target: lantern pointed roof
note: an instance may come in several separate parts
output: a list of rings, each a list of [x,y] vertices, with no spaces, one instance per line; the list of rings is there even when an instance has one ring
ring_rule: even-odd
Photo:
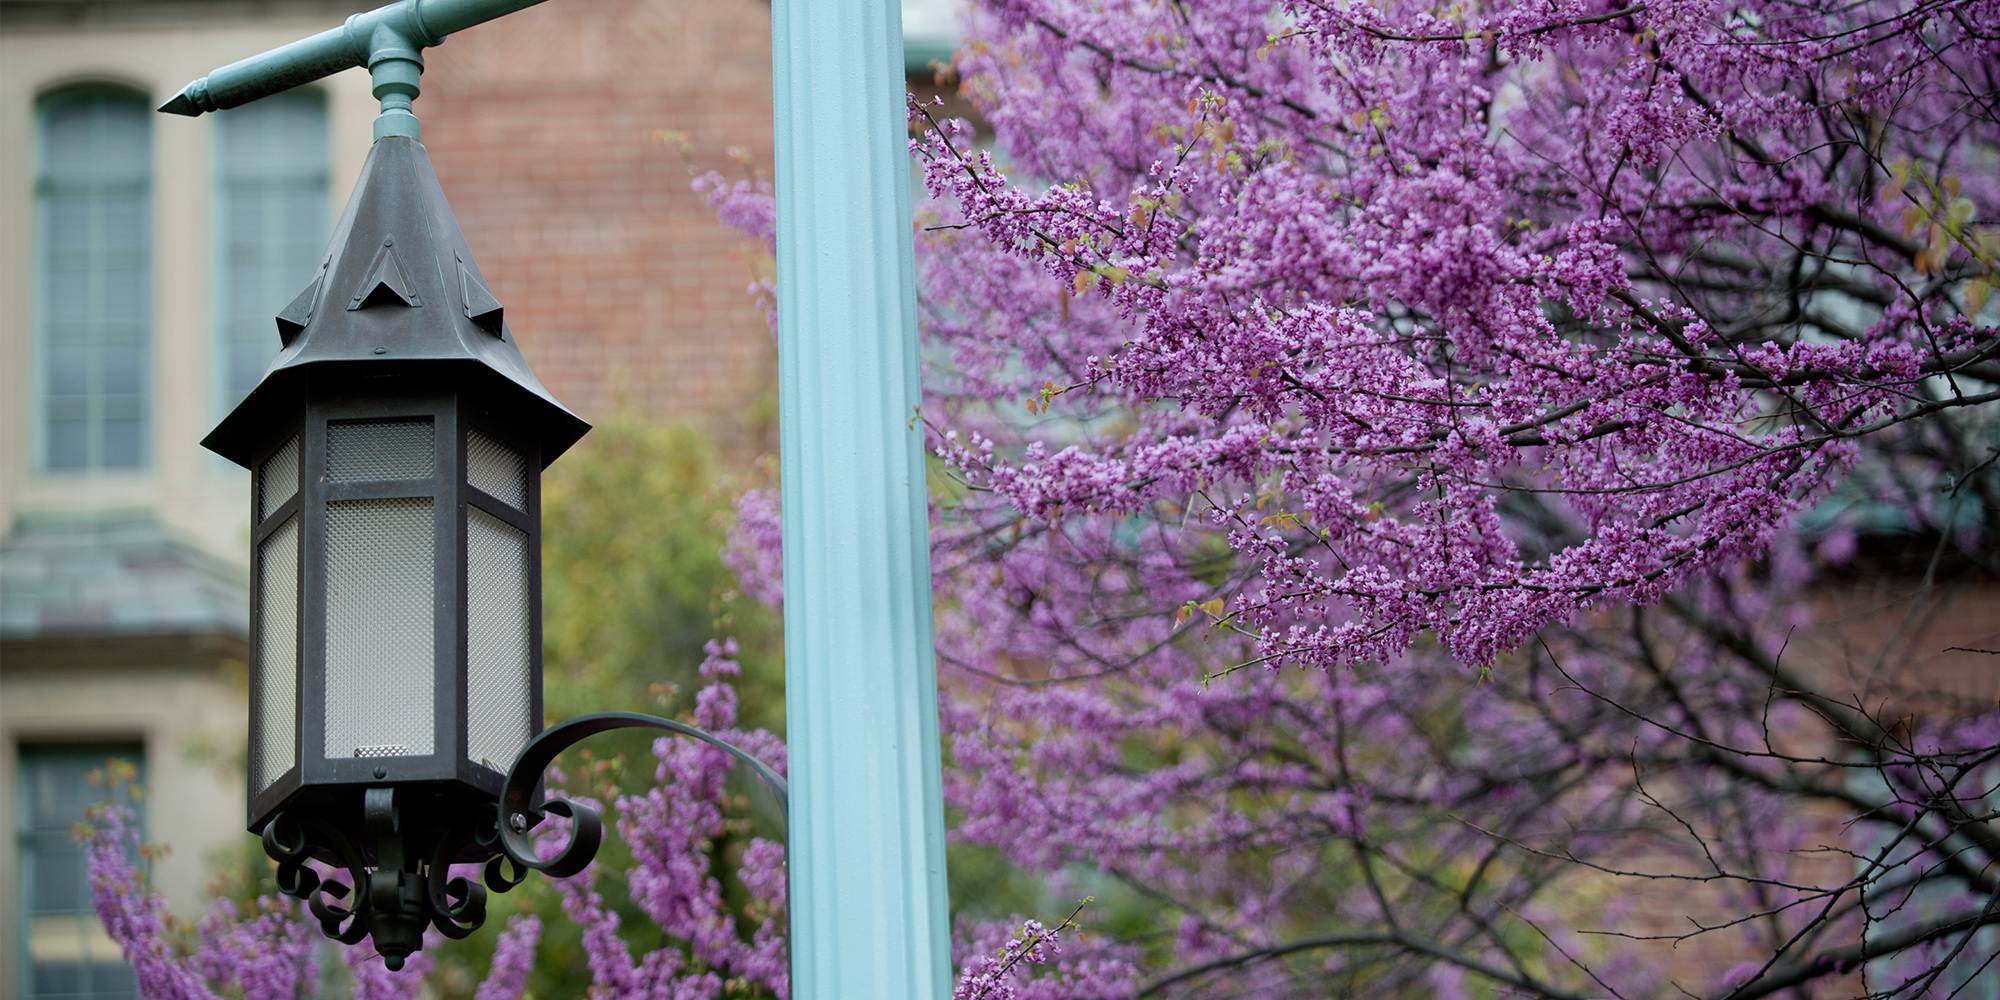
[[[449,206],[423,146],[411,137],[389,136],[376,140],[319,267],[305,289],[275,317],[281,347],[257,387],[203,441],[204,446],[247,467],[271,423],[296,408],[308,371],[339,367],[361,375],[454,367],[496,379],[519,406],[536,411],[532,424],[541,429],[543,463],[551,461],[587,432],[589,425],[561,405],[531,372],[504,320],[504,309],[486,283]]]

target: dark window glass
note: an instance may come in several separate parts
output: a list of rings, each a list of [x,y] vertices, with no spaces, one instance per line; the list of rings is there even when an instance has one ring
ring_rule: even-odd
[[[309,283],[328,241],[328,127],[325,100],[315,92],[305,91],[276,95],[218,115],[216,232],[220,247],[217,313],[223,407],[231,408],[253,389],[280,346],[273,318]]]
[[[39,106],[37,193],[38,315],[43,468],[53,471],[135,470],[149,464],[151,233],[150,111],[138,96],[116,91],[66,91],[44,99]]]
[[[129,781],[143,780],[143,751],[137,746],[26,746],[20,747],[17,808],[21,939],[17,947],[23,963],[21,982],[26,1000],[127,1000],[138,997],[134,974],[92,910],[84,847],[71,839],[71,826],[83,819],[86,808],[112,795],[129,804],[129,783],[114,792],[88,779],[92,771],[111,770],[114,759],[126,766]]]

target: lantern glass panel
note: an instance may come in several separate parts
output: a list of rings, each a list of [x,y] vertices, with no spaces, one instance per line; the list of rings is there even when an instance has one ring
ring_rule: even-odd
[[[431,497],[329,502],[326,507],[325,726],[324,754],[329,758],[354,757],[422,756],[434,753],[435,644],[434,621],[435,590],[433,501]]]
[[[258,548],[261,606],[258,626],[259,676],[259,732],[252,741],[252,779],[258,791],[269,787],[290,768],[297,755],[297,729],[299,558],[299,517],[295,514],[267,537]],[[297,439],[289,447],[296,472]]]
[[[300,481],[300,439],[295,436],[262,465],[258,477],[259,519],[267,518],[298,492]]]
[[[467,443],[467,479],[473,486],[525,513],[527,509],[527,462],[522,453],[499,442],[475,428],[469,431]]]
[[[528,534],[473,506],[468,510],[466,543],[468,596],[467,645],[468,759],[504,773],[535,729],[531,713],[530,555]]]
[[[327,432],[327,478],[333,482],[353,482],[431,478],[435,470],[434,431],[432,418],[330,422]]]

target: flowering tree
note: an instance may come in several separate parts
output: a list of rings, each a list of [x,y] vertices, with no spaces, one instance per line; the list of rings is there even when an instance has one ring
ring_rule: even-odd
[[[2000,233],[1969,224],[2000,197],[1993,98],[1996,9],[1985,4],[1494,3],[1005,3],[986,5],[961,69],[1023,183],[943,129],[918,144],[939,203],[926,221],[924,279],[933,336],[952,352],[960,398],[1020,400],[1068,418],[1065,437],[998,432],[943,407],[944,454],[969,481],[1036,525],[1083,513],[1214,524],[1251,572],[1225,591],[1228,622],[1254,635],[1259,656],[1326,667],[1398,655],[1423,631],[1475,665],[1581,609],[1653,601],[1702,570],[1752,555],[1874,436],[1910,421],[1993,402],[1995,337],[1976,317],[1988,297]]]
[[[1143,899],[1151,924],[1101,953],[1126,979],[1102,995],[1762,995],[1785,990],[1940,996],[1993,978],[2000,726],[1992,705],[1886,698],[1835,661],[1786,655],[1800,589],[1886,511],[1943,564],[1994,574],[1999,346],[1990,302],[2000,231],[1977,224],[2000,209],[2000,8],[1990,3],[1485,3],[982,0],[953,69],[995,138],[913,104],[914,144],[933,200],[919,212],[920,300],[930,371],[924,416],[957,487],[937,505],[933,534],[955,835],[1053,879]],[[736,566],[775,598],[776,505],[763,494],[740,503]],[[723,218],[770,240],[769,202],[754,183],[705,182]],[[1847,512],[1797,533],[1804,510]]]

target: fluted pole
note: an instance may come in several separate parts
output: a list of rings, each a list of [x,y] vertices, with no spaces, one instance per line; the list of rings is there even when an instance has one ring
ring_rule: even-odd
[[[949,957],[923,452],[912,412],[919,401],[911,217],[900,12],[895,0],[776,0],[774,30],[788,757],[792,807],[788,842],[794,997],[804,1000],[931,1000],[949,995]]]

